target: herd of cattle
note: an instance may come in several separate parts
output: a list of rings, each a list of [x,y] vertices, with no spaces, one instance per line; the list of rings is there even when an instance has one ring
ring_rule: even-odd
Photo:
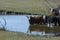
[[[45,24],[46,26],[46,24],[50,26],[51,27],[54,25],[55,26],[59,25],[60,27],[60,16],[56,16],[46,15],[42,15],[38,16],[39,15],[35,16],[30,16],[30,19],[29,20],[30,24],[34,24],[32,25],[37,24]]]
[[[52,8],[50,9],[52,14],[50,15],[34,15],[28,16],[30,24],[36,25],[39,24],[44,24],[48,26],[48,27],[59,26],[60,26],[60,6],[56,8]]]
[[[41,35],[44,35],[45,33],[50,33],[50,32],[54,34],[54,36],[60,36],[60,6],[56,8],[51,8],[50,11],[52,13],[50,15],[30,15],[30,16],[27,16],[28,19],[29,19],[29,23],[33,25],[30,25],[29,29],[28,29],[27,33],[32,33],[33,31],[42,32],[42,34]],[[40,28],[40,26],[37,27],[37,25],[47,25],[47,27],[46,28],[48,28],[48,30],[46,30],[45,28],[42,27],[42,28]],[[50,30],[49,32],[48,30]],[[56,30],[58,31],[56,32]],[[55,31],[56,33],[54,33]],[[34,26],[31,26],[34,25]],[[58,28],[57,28],[58,27]],[[42,30],[41,29],[42,29]],[[58,29],[58,30],[57,30]],[[48,36],[48,35],[47,36]]]

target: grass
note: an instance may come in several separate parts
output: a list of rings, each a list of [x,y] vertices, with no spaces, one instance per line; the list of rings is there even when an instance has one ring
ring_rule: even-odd
[[[15,11],[20,12],[24,12],[31,13],[44,14],[49,14],[49,7],[55,7],[55,6],[59,5],[60,1],[58,0],[53,0],[55,1],[49,0],[0,0],[0,11],[1,9],[6,10]],[[50,5],[51,6],[49,6],[49,5]]]
[[[10,32],[6,31],[0,31],[0,40],[59,40],[60,38],[60,37],[50,37],[46,38],[46,37],[34,36],[30,36],[23,33]]]
[[[49,7],[55,7],[55,6],[58,6],[60,4],[60,0],[54,0],[53,2],[52,0],[48,0],[48,2],[46,0],[0,0],[0,10],[7,10],[8,11],[10,10],[10,11],[16,11],[16,12],[28,12],[28,13],[37,13],[37,14],[49,14],[50,12],[49,12]],[[8,31],[0,31],[0,40],[60,40],[60,37],[51,37],[52,38],[40,37],[40,36],[33,36],[33,35],[28,35],[23,33],[9,32]],[[50,4],[48,5],[48,4]],[[49,6],[50,5],[50,6]]]

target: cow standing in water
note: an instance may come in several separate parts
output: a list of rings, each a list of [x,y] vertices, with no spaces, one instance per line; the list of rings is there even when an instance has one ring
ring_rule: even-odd
[[[37,16],[32,15],[34,16],[29,16],[29,23],[34,25],[41,24],[42,24],[42,16],[36,15]]]
[[[56,7],[58,8],[51,8],[51,10],[53,17],[53,21],[56,27],[58,23],[59,27],[60,25],[60,6]]]
[[[29,23],[34,25],[35,24],[37,25],[35,26],[31,26],[31,24],[27,32],[28,33],[30,33],[30,35],[33,30],[34,31],[40,32],[41,31],[39,26],[38,28],[37,26],[38,24],[42,25],[43,22],[43,26],[45,24],[46,26],[47,21],[46,23],[47,19],[47,15],[39,15],[33,16],[35,15],[31,16],[27,16],[29,19]],[[41,29],[43,29],[42,34],[45,34],[44,28]],[[31,27],[32,27],[32,28],[31,29]],[[31,30],[32,30],[32,31],[31,31]]]
[[[47,17],[48,19],[47,15],[35,15],[31,16],[27,16],[29,20],[29,23],[35,25],[33,24],[38,24],[42,25],[43,24],[44,25],[45,24],[46,26],[47,22]]]

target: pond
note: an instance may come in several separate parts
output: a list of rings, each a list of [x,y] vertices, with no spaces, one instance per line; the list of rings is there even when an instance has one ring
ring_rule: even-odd
[[[28,29],[30,24],[29,23],[28,18],[26,16],[16,15],[0,15],[0,28],[6,27],[4,28],[7,30],[17,32],[22,32],[26,33]]]
[[[6,27],[5,28],[6,30],[16,32],[21,32],[26,33],[28,30],[30,26],[30,24],[28,18],[27,18],[25,14],[25,16],[17,15],[0,15],[0,28]],[[42,35],[42,36],[47,34],[44,33],[43,35],[42,32],[39,32],[35,31],[33,32],[32,33],[32,34],[37,35]],[[29,34],[29,33],[28,32],[28,34]],[[48,35],[49,35],[49,34],[48,33]]]

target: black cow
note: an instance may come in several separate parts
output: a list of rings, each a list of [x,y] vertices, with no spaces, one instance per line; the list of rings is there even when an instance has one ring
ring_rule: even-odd
[[[49,27],[53,27],[53,17],[51,15],[47,15],[46,17],[47,23],[48,28]]]
[[[52,14],[54,14],[54,16],[60,16],[60,4],[59,6],[55,8],[51,8],[50,11],[51,9]]]
[[[52,21],[55,25],[56,27],[58,23],[59,27],[60,25],[60,6],[56,7],[58,8],[51,8],[52,16]]]
[[[57,8],[51,8],[51,11],[54,16],[58,16],[59,14],[59,9]]]
[[[55,16],[53,21],[55,21],[55,26],[57,26],[57,23],[60,27],[60,16]]]
[[[56,25],[57,27],[57,23],[60,27],[60,16],[47,16],[47,23],[49,23],[49,27],[53,27],[53,23],[55,27]]]

